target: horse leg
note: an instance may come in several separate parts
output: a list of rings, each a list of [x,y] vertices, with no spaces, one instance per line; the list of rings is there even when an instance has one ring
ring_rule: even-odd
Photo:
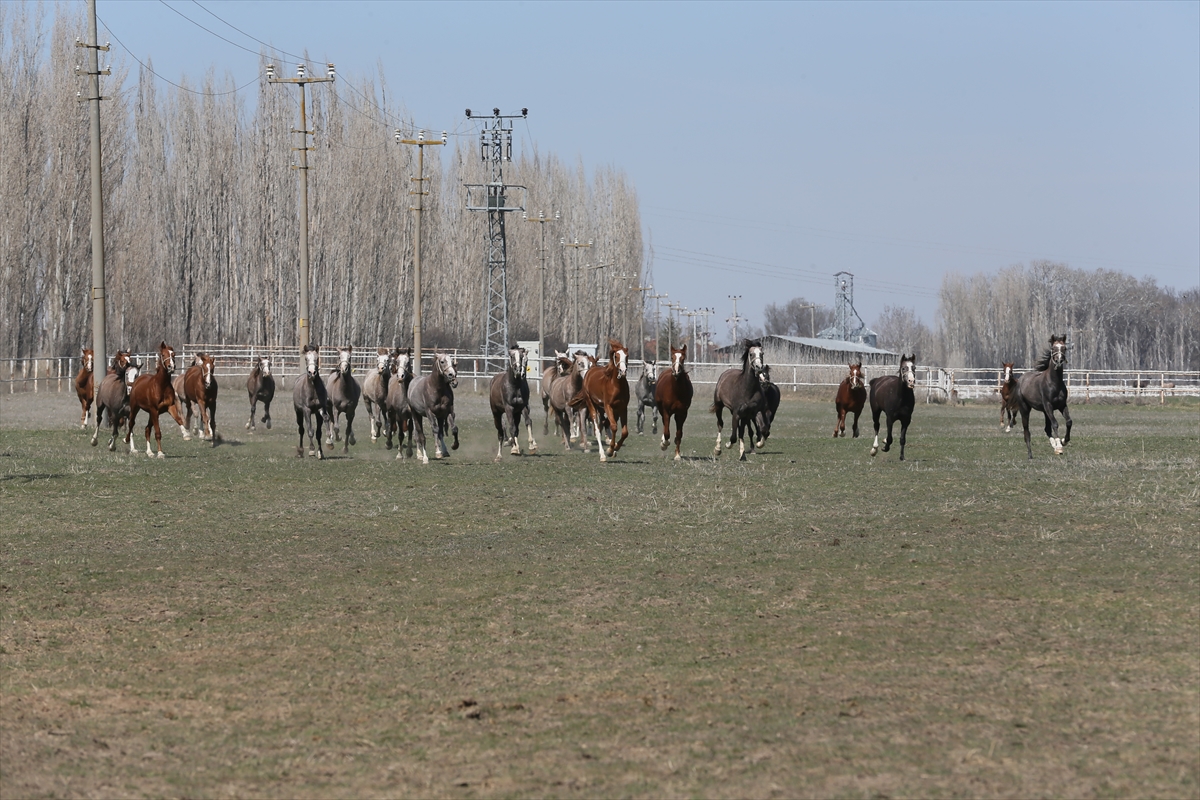
[[[522,416],[527,431],[528,439],[528,446],[530,454],[536,454],[538,450],[538,446],[534,438],[532,422],[531,421],[531,414],[528,405],[523,408]]]
[[[413,413],[410,417],[410,426],[415,428],[416,442],[418,457],[423,464],[428,464],[429,460],[426,451],[426,439],[424,429],[424,419],[421,414]]]
[[[1063,443],[1058,437],[1058,423],[1052,406],[1044,410],[1046,421],[1046,431],[1055,454],[1060,455],[1063,453]]]
[[[306,430],[306,412],[298,406],[295,411],[299,435],[299,442],[297,448],[297,457],[304,458],[304,445]]]
[[[506,439],[504,427],[504,411],[497,411],[493,409],[493,419],[498,441],[498,448],[495,460],[498,462],[502,460],[503,448]]]
[[[257,399],[255,396],[251,395],[250,400],[250,413],[249,420],[245,426],[246,430],[253,432],[255,428],[255,418]]]
[[[675,453],[674,460],[677,462],[681,461],[680,447],[683,436],[683,428],[687,415],[687,410],[681,410],[676,412],[675,417],[676,424],[675,445]],[[665,430],[667,417],[664,417],[664,436],[666,435]]]
[[[270,401],[264,401],[264,414],[261,419],[265,424],[266,428],[270,430],[272,426],[270,412]]]
[[[214,397],[210,403],[207,410],[209,433],[210,439],[215,447],[218,440],[218,435],[216,429],[215,415],[216,411],[216,398]]]
[[[746,456],[745,433],[747,428],[749,428],[749,421],[741,417],[741,415],[734,415],[734,419],[731,419],[731,430],[736,432],[736,437],[739,447],[739,461],[743,462],[747,460]],[[753,446],[753,439],[751,443]]]
[[[619,450],[628,436],[629,432],[629,427],[627,423],[627,409],[623,412],[618,414],[618,409],[614,406],[608,406],[605,413],[610,421],[610,448],[609,455],[612,456]],[[617,427],[619,421],[621,434],[619,439],[617,439]]]
[[[716,444],[714,450],[714,458],[718,458],[721,454],[723,433],[723,405],[717,402],[714,406],[718,430],[716,440]]]
[[[879,420],[882,409],[877,408],[872,405],[872,413],[875,437],[870,452],[870,456],[875,456],[879,450],[879,434],[880,422]]]
[[[96,406],[95,426],[91,442],[91,446],[97,446],[98,440],[98,434],[101,423],[103,406],[97,401]]]
[[[907,415],[901,415],[900,419],[901,429],[899,441],[900,443],[900,461],[904,461],[905,457],[904,453],[906,440],[906,432],[911,420],[911,417]]]
[[[839,429],[840,431],[840,436],[844,437],[844,430],[845,410],[840,405],[836,407],[837,418],[833,432],[833,438],[839,438]]]
[[[887,413],[887,435],[884,443],[881,449],[885,453],[890,451],[890,448],[893,443],[893,430],[896,417],[891,413]]]
[[[670,439],[670,417],[669,413],[664,406],[659,406],[657,410],[662,419],[662,438],[660,442],[660,449],[664,451],[668,448]]]
[[[328,418],[325,409],[321,409],[321,411],[312,415],[313,423],[315,430],[315,437],[310,437],[310,442],[315,442],[316,456],[319,460],[323,460],[322,435],[322,426]]]
[[[128,422],[128,428],[123,442],[130,447],[130,454],[136,453],[136,449],[132,440],[132,433],[135,428],[136,409],[131,406]]]
[[[1022,403],[1019,410],[1021,415],[1024,441],[1027,447],[1029,461],[1033,459],[1031,443],[1031,436],[1029,428],[1029,418],[1032,408],[1028,408]]]
[[[344,448],[344,452],[348,452],[348,446],[357,444],[356,443],[353,431],[353,422],[355,414],[355,409],[352,408],[346,411],[346,448]]]
[[[1070,440],[1072,421],[1065,402],[1062,411],[1065,422],[1065,436],[1061,441],[1061,445],[1065,446]]]
[[[653,411],[654,406],[650,406],[652,411],[651,415],[652,435],[657,435],[657,418]]]
[[[588,407],[588,416],[594,427],[601,463],[607,462],[607,456],[600,426],[599,418],[600,412],[600,408],[594,408],[589,402]]]

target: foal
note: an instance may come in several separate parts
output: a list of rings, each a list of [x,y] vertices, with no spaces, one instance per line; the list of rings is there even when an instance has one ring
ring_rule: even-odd
[[[1016,417],[1019,410],[1019,405],[1016,394],[1018,379],[1014,372],[1014,362],[1004,362],[998,378],[1001,401],[1000,426],[1007,432],[1011,431],[1012,426],[1016,423]]]

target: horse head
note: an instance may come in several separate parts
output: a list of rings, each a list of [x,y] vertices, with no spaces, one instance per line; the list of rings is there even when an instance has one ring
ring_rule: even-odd
[[[167,345],[164,340],[160,343],[160,347],[158,356],[160,366],[169,374],[174,372],[175,367],[174,363],[175,353],[175,349]]]
[[[1061,368],[1065,366],[1067,360],[1066,353],[1067,349],[1066,334],[1053,334],[1050,340],[1051,349],[1050,356],[1050,365],[1055,368]]]
[[[999,380],[1001,385],[1004,385],[1008,383],[1013,379],[1013,375],[1015,362],[1004,362],[1002,365],[1002,369]]]
[[[671,370],[673,375],[678,376],[685,372],[685,365],[687,353],[687,344],[680,348],[671,347]]]
[[[305,345],[302,350],[301,353],[305,363],[305,370],[309,379],[319,377],[319,347],[312,345]]]
[[[435,370],[446,378],[451,388],[457,388],[456,358],[446,353],[434,353],[434,364]]]
[[[353,348],[349,346],[338,348],[339,359],[336,371],[342,375],[348,377],[351,373],[351,360]]]
[[[628,351],[621,343],[610,339],[610,361],[616,368],[618,377],[625,377],[627,370]]]
[[[864,388],[864,379],[861,362],[848,364],[849,372],[850,387],[853,389],[859,389]]]
[[[127,358],[123,372],[124,378],[123,378],[127,392],[131,389],[133,384],[139,376],[143,367],[143,362],[139,359],[135,361],[129,361]]]
[[[401,350],[397,348],[391,355],[390,367],[392,374],[401,379],[412,376],[412,354],[411,349]]]
[[[909,389],[913,389],[916,383],[915,370],[915,353],[912,355],[902,355],[900,362],[899,375],[901,380]]]
[[[117,373],[124,373],[130,364],[130,352],[123,350],[118,350],[114,355],[111,364],[113,370]]]
[[[390,374],[393,355],[390,351],[385,348],[378,348],[377,353],[377,372],[381,375]]]
[[[263,376],[270,376],[270,366],[271,364],[269,356],[260,356],[258,359],[258,363],[257,368]]]
[[[508,370],[514,380],[518,380],[525,375],[527,364],[527,351],[514,344],[508,348]]]
[[[744,344],[743,361],[743,371],[751,370],[761,378],[764,367],[763,348],[760,340],[753,340],[747,339]]]
[[[211,388],[213,379],[214,365],[214,360],[212,356],[206,353],[202,353],[196,355],[196,362],[201,365],[204,387]]]
[[[589,369],[596,363],[596,359],[579,349],[574,355],[572,369],[576,371],[580,378],[584,377]]]
[[[82,351],[82,368],[90,373],[93,372],[94,366],[94,351],[89,348],[84,348]]]

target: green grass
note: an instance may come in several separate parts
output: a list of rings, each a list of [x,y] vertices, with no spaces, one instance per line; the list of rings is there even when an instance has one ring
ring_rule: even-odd
[[[541,455],[493,463],[495,433],[479,399],[460,397],[463,449],[444,462],[399,462],[362,434],[351,458],[296,459],[294,428],[280,407],[275,431],[244,434],[240,407],[221,416],[228,442],[214,449],[164,431],[165,461],[89,448],[84,434],[55,425],[0,433],[0,702],[0,793],[6,796],[143,795],[238,796],[1077,796],[1118,795],[1196,797],[1200,787],[1200,572],[1197,568],[1200,420],[1193,406],[1075,406],[1074,439],[1056,458],[1039,431],[1030,463],[1019,434],[997,431],[995,406],[918,407],[902,464],[896,451],[869,458],[870,438],[832,440],[832,404],[786,400],[765,454],[711,461],[716,426],[699,402],[683,444],[694,457],[675,466],[647,431],[605,464],[538,434]]]

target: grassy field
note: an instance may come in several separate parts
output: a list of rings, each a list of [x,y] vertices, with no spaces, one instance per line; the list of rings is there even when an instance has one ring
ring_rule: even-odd
[[[683,444],[693,457],[675,466],[646,431],[604,465],[539,433],[540,455],[494,463],[495,435],[481,399],[459,397],[463,447],[445,462],[400,462],[361,432],[350,458],[297,459],[288,398],[277,405],[274,431],[244,432],[244,395],[219,411],[226,442],[214,449],[164,429],[165,461],[90,448],[69,395],[0,396],[0,794],[5,797],[160,796],[214,797],[491,796],[816,797],[942,796],[1200,796],[1200,406],[1073,406],[1074,440],[1059,458],[1037,432],[1032,463],[1018,434],[998,431],[996,406],[918,406],[905,455],[868,456],[870,437],[832,440],[833,404],[786,399],[766,451],[740,464],[728,452],[711,461],[716,426],[699,401]]]

